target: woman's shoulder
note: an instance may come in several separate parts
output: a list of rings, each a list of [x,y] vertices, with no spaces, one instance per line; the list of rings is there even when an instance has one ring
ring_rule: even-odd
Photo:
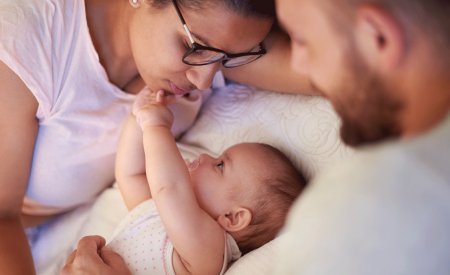
[[[2,0],[0,3],[0,32],[2,40],[11,36],[15,37],[19,37],[23,36],[31,38],[36,37],[33,33],[42,36],[50,35],[58,29],[58,26],[65,25],[71,22],[71,18],[84,15],[84,1],[80,0]]]
[[[24,83],[39,101],[40,108],[50,108],[56,96],[54,92],[59,91],[53,87],[63,77],[67,63],[70,59],[69,53],[75,43],[80,43],[78,38],[79,34],[88,36],[78,30],[86,29],[82,23],[86,21],[83,0],[0,0],[0,60],[10,68]]]
[[[32,29],[41,28],[43,23],[46,22],[41,19],[44,15],[42,10],[45,10],[45,4],[39,6],[36,1],[14,0],[2,0],[0,6],[0,24],[1,36],[2,40],[11,36],[20,35],[27,31],[31,31]],[[44,3],[47,1],[43,1]]]

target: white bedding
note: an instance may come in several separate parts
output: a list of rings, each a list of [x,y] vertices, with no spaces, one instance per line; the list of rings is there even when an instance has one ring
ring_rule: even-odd
[[[265,142],[275,146],[284,151],[309,178],[320,172],[324,167],[352,154],[351,150],[342,144],[338,136],[339,121],[331,107],[323,98],[281,94],[256,90],[242,85],[231,84],[216,90],[204,106],[196,123],[178,143],[184,158],[192,158],[204,151],[217,155],[232,144],[247,141]],[[60,218],[48,226],[33,251],[37,268],[39,274],[56,274],[75,245],[77,240],[85,235],[98,234],[108,238],[118,222],[126,213],[119,192],[116,188],[110,188],[103,193],[95,203],[88,205]],[[276,252],[277,238],[275,240],[248,254],[233,264],[226,274],[230,275],[237,274],[269,274]]]

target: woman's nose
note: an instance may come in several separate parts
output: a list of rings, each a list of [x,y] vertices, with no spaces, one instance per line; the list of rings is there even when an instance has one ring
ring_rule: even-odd
[[[204,90],[210,88],[213,79],[215,74],[219,69],[220,68],[220,64],[221,63],[217,62],[212,64],[200,66],[193,66],[189,69],[186,72],[186,76],[189,81],[198,89]]]

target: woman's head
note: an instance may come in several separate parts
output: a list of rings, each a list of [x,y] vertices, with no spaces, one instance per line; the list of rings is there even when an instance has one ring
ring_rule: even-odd
[[[140,4],[130,9],[129,32],[129,38],[133,57],[140,75],[152,91],[162,89],[173,93],[182,94],[194,89],[205,89],[209,87],[215,72],[221,67],[220,63],[215,63],[203,66],[190,66],[182,62],[183,55],[190,49],[191,43],[173,2],[169,0],[138,0]],[[254,51],[268,33],[272,25],[274,12],[273,1],[243,1],[229,0],[225,1],[205,0],[180,0],[176,3],[184,20],[193,37],[194,41],[202,45],[216,48],[232,54]]]

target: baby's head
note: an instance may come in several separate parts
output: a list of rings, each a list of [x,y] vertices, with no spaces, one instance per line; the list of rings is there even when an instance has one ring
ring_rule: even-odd
[[[271,146],[259,143],[242,143],[229,148],[220,156],[216,158],[203,154],[196,160],[188,164],[194,191],[201,207],[207,212],[229,233],[235,238],[242,252],[246,253],[261,246],[274,238],[284,224],[289,209],[304,187],[306,182],[303,176],[283,153]]]

